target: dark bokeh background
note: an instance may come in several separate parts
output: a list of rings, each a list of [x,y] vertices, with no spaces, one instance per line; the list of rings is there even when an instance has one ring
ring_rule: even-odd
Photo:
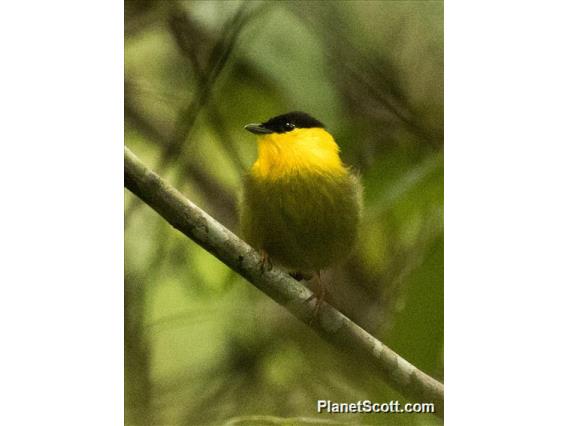
[[[346,263],[326,273],[331,303],[422,370],[443,381],[443,2],[434,1],[268,2],[223,2],[125,1],[125,142],[142,160],[226,226],[238,233],[236,210],[241,174],[253,163],[256,153],[254,137],[242,130],[243,125],[295,109],[305,110],[325,123],[341,147],[343,159],[360,171],[365,188],[364,228],[357,248]],[[133,425],[272,424],[278,420],[267,417],[255,424],[249,416],[328,418],[358,424],[416,425],[441,424],[432,415],[316,415],[316,399],[351,402],[366,398],[377,402],[405,400],[376,377],[334,350],[292,316],[198,246],[175,231],[162,218],[126,191],[125,219],[126,237],[125,324],[126,422]]]

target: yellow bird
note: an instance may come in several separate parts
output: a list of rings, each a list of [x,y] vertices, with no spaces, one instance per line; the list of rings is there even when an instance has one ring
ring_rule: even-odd
[[[241,229],[245,239],[271,261],[300,276],[317,275],[322,299],[324,289],[319,278],[320,271],[338,263],[347,257],[356,240],[362,209],[362,187],[357,176],[340,159],[339,148],[331,134],[326,131],[322,123],[304,112],[291,112],[271,118],[262,124],[247,124],[244,129],[258,135],[258,158],[245,178],[240,211]]]

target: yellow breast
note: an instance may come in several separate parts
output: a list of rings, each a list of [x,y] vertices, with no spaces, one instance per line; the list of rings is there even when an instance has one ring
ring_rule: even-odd
[[[254,176],[266,179],[275,179],[284,178],[288,175],[295,175],[305,173],[329,174],[339,176],[349,173],[339,157],[339,148],[330,134],[324,128],[300,128],[284,133],[272,133],[258,138],[258,159],[254,164],[251,171]]]

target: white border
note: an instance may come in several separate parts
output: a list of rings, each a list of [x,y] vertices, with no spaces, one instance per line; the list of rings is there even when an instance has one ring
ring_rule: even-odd
[[[5,2],[0,13],[0,103],[0,179],[2,183],[0,216],[0,340],[0,425],[110,425],[123,423],[123,168],[123,6],[117,1],[96,2],[50,1],[46,2]]]
[[[445,110],[446,114],[445,185],[445,273],[445,364],[446,420],[448,425],[516,424],[560,424],[558,420],[567,418],[565,410],[568,353],[566,346],[567,263],[568,183],[568,90],[566,6],[561,2],[508,1],[494,2],[450,2],[445,5]]]

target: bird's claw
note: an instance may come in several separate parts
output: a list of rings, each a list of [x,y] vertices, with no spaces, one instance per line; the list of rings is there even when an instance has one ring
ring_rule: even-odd
[[[319,271],[315,276],[317,284],[317,290],[304,301],[308,303],[315,298],[316,301],[312,317],[309,322],[309,325],[312,325],[313,321],[318,317],[321,307],[324,301],[326,291],[325,286],[322,282],[321,277]]]
[[[272,269],[272,263],[267,252],[263,250],[260,251],[261,257],[260,267],[261,273],[263,273]]]

